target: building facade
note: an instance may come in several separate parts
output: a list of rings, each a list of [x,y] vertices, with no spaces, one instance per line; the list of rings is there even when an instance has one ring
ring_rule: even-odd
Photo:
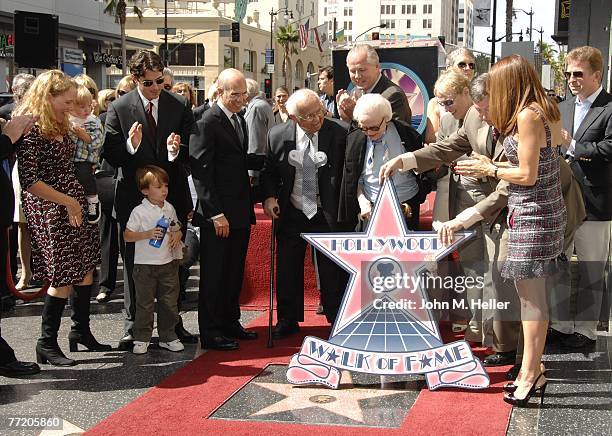
[[[99,86],[105,87],[108,64],[120,62],[120,28],[112,16],[104,14],[105,1],[91,0],[0,0],[0,91],[8,91],[12,76],[21,71],[28,72],[27,68],[20,68],[14,63],[12,42],[14,38],[13,19],[15,10],[56,15],[59,17],[58,42],[58,67],[69,74],[74,75],[85,72],[93,78]],[[149,42],[128,38],[127,46],[131,48],[148,48],[152,46]]]
[[[329,31],[333,32],[333,19],[336,18],[336,31],[344,30],[344,37],[349,42],[370,40],[373,32],[378,32],[381,39],[399,39],[426,38],[443,36],[446,43],[471,47],[473,42],[472,0],[424,0],[344,0],[321,0],[319,4],[319,15],[322,19],[327,21]],[[386,24],[385,28],[370,29],[380,24]],[[460,3],[465,4],[461,13]],[[461,35],[466,42],[459,41]]]

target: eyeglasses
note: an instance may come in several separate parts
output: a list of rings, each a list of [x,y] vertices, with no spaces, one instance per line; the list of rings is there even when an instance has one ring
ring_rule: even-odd
[[[378,132],[381,128],[383,124],[385,121],[385,119],[383,118],[378,126],[367,127],[359,126],[360,127],[358,128],[364,132],[372,131],[370,132]]]
[[[570,80],[570,79],[572,76],[577,79],[583,78],[584,74],[582,71],[577,71],[569,72],[571,71],[566,71],[565,73],[564,71],[564,75],[566,79],[566,80]]]
[[[455,100],[453,99],[449,99],[441,101],[439,100],[438,99],[438,104],[441,106],[445,107],[449,107],[453,105],[455,102]]]
[[[473,63],[459,62],[457,65],[459,68],[464,69],[467,67],[472,70],[476,69],[475,68],[475,63]]]
[[[122,96],[128,93],[129,92],[124,90],[121,90],[117,91],[117,94],[120,96]]]
[[[244,98],[248,96],[248,94],[246,91],[241,93],[240,92],[230,93],[229,96],[231,99],[235,99]]]
[[[171,85],[167,84],[165,84],[164,87],[165,90],[170,91],[171,91],[172,87]]]
[[[304,116],[298,115],[295,117],[303,121],[310,122],[316,120],[314,119],[323,118],[325,114],[326,113],[322,110],[318,110],[318,111],[308,114]]]
[[[152,86],[154,82],[158,85],[160,85],[164,83],[164,79],[163,76],[160,76],[160,77],[154,80],[142,80],[141,82],[144,87],[148,87]]]

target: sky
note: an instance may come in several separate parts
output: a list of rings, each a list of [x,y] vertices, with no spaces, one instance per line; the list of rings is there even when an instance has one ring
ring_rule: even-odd
[[[513,7],[523,9],[528,12],[532,6],[534,11],[533,20],[533,28],[537,29],[544,28],[543,40],[551,44],[553,48],[558,49],[557,45],[550,36],[554,33],[555,5],[555,0],[540,0],[536,1],[524,0],[514,0]],[[491,36],[491,27],[475,27],[474,36],[474,49],[489,54],[491,50],[491,43],[485,39]],[[506,0],[497,0],[497,34],[496,39],[505,35],[505,18]],[[530,40],[525,33],[529,25],[529,16],[521,11],[516,11],[516,17],[513,21],[513,32],[518,32],[522,29],[524,36],[524,41]],[[533,41],[539,41],[540,33],[533,31]],[[499,56],[501,52],[501,41],[496,46],[496,55]],[[513,35],[513,41],[518,41],[519,35]]]

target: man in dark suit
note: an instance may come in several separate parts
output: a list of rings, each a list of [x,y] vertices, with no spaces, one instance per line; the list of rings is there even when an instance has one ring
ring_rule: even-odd
[[[195,121],[195,122],[199,121],[203,116],[203,115],[210,107],[210,106],[207,100],[201,105],[196,107],[192,109]]]
[[[272,129],[268,137],[268,151],[260,179],[264,199],[264,211],[270,217],[279,219],[277,229],[277,303],[278,323],[273,332],[274,338],[282,338],[299,331],[299,321],[303,321],[304,305],[303,295],[304,283],[304,259],[307,242],[301,237],[301,233],[337,231],[337,220],[338,202],[346,139],[346,130],[335,122],[325,118],[325,107],[315,92],[303,88],[291,95],[286,104],[291,120]],[[342,280],[343,271],[324,255],[317,251],[316,255],[321,287],[321,302],[328,321],[334,323],[343,293],[342,284],[346,282]]]
[[[238,114],[247,103],[247,86],[243,74],[235,69],[226,69],[219,74],[218,85],[219,98],[197,123],[196,130],[190,140],[190,159],[193,179],[198,198],[198,206],[194,218],[194,225],[201,225],[201,273],[198,312],[202,348],[229,350],[239,348],[236,339],[256,339],[257,333],[244,329],[240,322],[239,296],[242,284],[251,225],[255,222],[248,171],[248,135],[244,119]]]
[[[403,89],[382,74],[378,54],[374,48],[366,44],[355,45],[348,53],[346,61],[349,72],[350,78],[356,89],[358,95],[370,93],[380,94],[391,103],[393,119],[398,119],[407,123],[411,123],[411,110],[406,96]],[[357,98],[355,92],[350,98],[345,90],[339,90],[337,96],[339,114],[341,119],[348,122],[352,121],[352,114]]]
[[[136,52],[130,61],[130,69],[136,88],[109,106],[105,126],[104,158],[111,165],[119,170],[115,198],[115,212],[122,234],[125,229],[128,219],[133,208],[142,202],[143,197],[137,186],[136,171],[143,166],[151,164],[163,168],[169,174],[169,186],[168,201],[174,206],[182,226],[186,225],[188,213],[193,210],[187,179],[186,170],[189,138],[194,126],[192,111],[184,99],[163,89],[164,81],[162,74],[164,67],[160,57],[152,51],[142,50]],[[120,344],[120,348],[129,348],[132,340],[131,334],[135,313],[135,296],[132,276],[134,257],[134,243],[124,243],[124,302],[126,312],[125,335]],[[177,335],[182,342],[193,343],[198,341],[183,328],[180,318],[177,328]]]
[[[6,268],[8,249],[7,232],[13,221],[14,203],[14,195],[10,175],[9,157],[15,152],[15,145],[23,134],[31,128],[34,122],[33,116],[23,115],[14,118],[6,124],[0,137],[0,161],[1,165],[0,172],[0,202],[3,206],[0,218],[0,287],[7,288]],[[37,363],[17,361],[13,348],[2,338],[0,329],[0,376],[16,377],[35,374],[41,371]]]
[[[594,344],[596,339],[596,329],[602,305],[604,284],[603,279],[608,256],[612,218],[612,95],[602,89],[603,60],[601,52],[594,47],[584,46],[571,50],[566,57],[566,76],[570,90],[574,96],[561,103],[560,108],[564,128],[563,137],[563,147],[566,151],[566,156],[576,178],[582,187],[587,214],[587,218],[577,230],[574,237],[574,244],[566,254],[571,255],[574,248],[579,261],[580,280],[575,318],[571,317],[569,287],[565,287],[567,295],[556,295],[557,301],[552,305],[553,315],[549,340],[560,339],[563,346],[570,348],[578,348]]]

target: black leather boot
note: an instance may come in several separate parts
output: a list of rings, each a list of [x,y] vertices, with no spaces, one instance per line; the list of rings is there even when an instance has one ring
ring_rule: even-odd
[[[41,337],[38,339],[36,347],[36,355],[38,363],[48,363],[55,366],[72,366],[76,365],[76,361],[66,357],[61,350],[57,342],[57,336],[66,299],[46,295],[42,316],[41,331]]]
[[[92,334],[90,330],[89,320],[90,310],[91,285],[86,285],[82,286],[74,285],[74,293],[72,301],[73,314],[71,318],[73,323],[69,336],[70,351],[74,352],[78,351],[78,344],[82,344],[90,351],[109,351],[113,348],[109,345],[99,343]]]

